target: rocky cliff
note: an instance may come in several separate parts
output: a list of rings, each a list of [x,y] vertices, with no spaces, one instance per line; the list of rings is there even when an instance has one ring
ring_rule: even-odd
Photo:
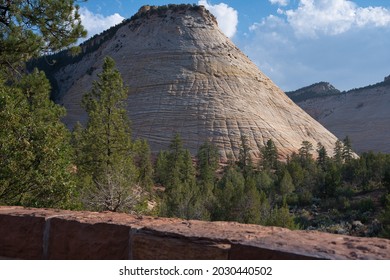
[[[130,87],[130,94],[127,105],[128,113],[133,125],[133,137],[147,138],[154,152],[167,148],[174,134],[179,133],[182,137],[185,147],[195,152],[204,141],[209,140],[218,146],[222,158],[226,158],[230,154],[237,158],[242,135],[247,138],[254,157],[259,157],[261,147],[271,138],[277,146],[282,157],[299,149],[303,140],[307,140],[315,144],[320,141],[327,149],[332,150],[337,138],[297,106],[236,47],[220,30],[214,17],[203,6],[171,5],[162,7],[144,7],[132,18],[83,44],[83,53],[76,58],[60,58],[50,71],[52,79],[57,85],[57,100],[66,107],[68,114],[64,121],[71,127],[78,121],[85,122],[87,116],[80,105],[83,94],[90,89],[101,68],[104,57],[111,56],[116,62],[125,82]]]
[[[336,94],[334,90],[325,92],[320,96],[311,94],[311,87],[306,87],[294,92],[301,92],[301,96],[310,96],[310,98],[300,99],[296,100],[297,104],[318,121],[333,133],[341,139],[348,135],[352,141],[355,152],[363,152],[370,151],[390,153],[390,148],[389,144],[390,138],[390,80],[387,76],[383,82],[361,88],[349,90],[349,91]]]
[[[286,92],[287,96],[289,96],[295,103],[309,99],[316,98],[331,96],[340,94],[341,92],[332,85],[330,83],[324,82],[320,82],[297,90],[296,91]]]

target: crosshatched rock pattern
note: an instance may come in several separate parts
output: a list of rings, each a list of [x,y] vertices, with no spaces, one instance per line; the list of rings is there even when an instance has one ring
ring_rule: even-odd
[[[259,70],[255,64],[232,43],[220,30],[214,17],[202,7],[196,11],[191,9],[175,11],[169,9],[162,14],[148,14],[148,10],[144,6],[143,10],[147,15],[122,25],[111,39],[105,41],[93,52],[86,54],[79,62],[65,66],[56,72],[55,77],[59,86],[60,103],[65,104],[68,114],[64,121],[71,127],[78,121],[85,122],[87,116],[80,106],[82,96],[90,87],[100,71],[105,56],[111,56],[116,62],[125,82],[129,86],[130,94],[127,104],[128,114],[132,122],[134,138],[147,138],[154,152],[167,148],[175,132],[180,134],[186,148],[195,153],[200,145],[208,139],[218,146],[222,158],[226,159],[229,153],[237,158],[242,135],[246,136],[254,156],[259,157],[261,147],[270,139],[274,141],[283,157],[298,150],[305,139],[312,142],[314,146],[320,141],[331,152],[337,138],[292,102],[274,83]],[[99,37],[90,40],[89,45],[98,44]]]
[[[309,259],[390,259],[390,240],[377,238],[363,238],[309,231],[293,231],[283,228],[225,222],[211,222],[129,215],[117,213],[78,212],[50,209],[40,209],[16,207],[0,207],[0,259],[132,259],[136,260],[179,259],[268,259],[272,260]]]

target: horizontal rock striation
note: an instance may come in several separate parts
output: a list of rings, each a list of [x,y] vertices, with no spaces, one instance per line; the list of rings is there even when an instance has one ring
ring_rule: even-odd
[[[260,150],[269,139],[273,139],[282,157],[300,149],[302,141],[307,140],[315,144],[320,141],[330,152],[337,138],[297,106],[236,47],[219,29],[214,17],[202,7],[195,9],[169,9],[152,13],[150,9],[142,8],[136,17],[113,29],[111,39],[99,41],[99,36],[85,45],[98,44],[95,51],[86,53],[78,61],[57,69],[54,76],[59,86],[59,102],[65,106],[68,114],[64,121],[71,127],[78,121],[85,122],[86,114],[80,105],[83,94],[88,91],[100,71],[105,56],[111,56],[116,62],[125,82],[129,86],[130,94],[127,104],[128,114],[132,122],[134,138],[147,138],[154,153],[167,148],[175,133],[181,134],[185,147],[195,153],[200,145],[207,140],[212,141],[219,148],[222,158],[227,158],[230,153],[237,159],[242,136],[247,137],[254,157],[259,158]]]

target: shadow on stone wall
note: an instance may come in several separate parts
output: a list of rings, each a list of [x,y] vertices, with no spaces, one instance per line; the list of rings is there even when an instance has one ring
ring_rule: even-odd
[[[312,231],[292,231],[283,228],[225,222],[188,221],[177,219],[135,216],[116,213],[77,212],[49,209],[38,209],[18,207],[0,207],[0,258],[21,259],[113,259],[117,260],[128,259],[140,260],[175,259],[267,259],[271,260],[306,259],[390,259],[390,240],[375,238],[363,238],[331,234]]]

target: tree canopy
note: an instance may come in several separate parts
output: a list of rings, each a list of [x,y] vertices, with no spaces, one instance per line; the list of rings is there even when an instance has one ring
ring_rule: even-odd
[[[49,100],[50,86],[48,81],[42,72],[35,71],[31,74],[26,76],[17,84],[12,86],[6,85],[4,81],[0,81],[0,204],[18,205],[40,207],[66,207],[74,188],[74,183],[72,179],[72,151],[69,143],[70,133],[60,119],[65,113],[64,109]]]
[[[0,66],[10,68],[17,67],[31,58],[44,53],[48,53],[60,50],[75,44],[80,37],[86,37],[86,32],[81,23],[80,15],[78,11],[79,7],[75,4],[76,0],[15,0],[9,1],[1,0],[0,5]]]
[[[108,57],[104,60],[103,71],[98,76],[98,80],[94,82],[92,89],[83,96],[83,104],[88,114],[88,121],[85,128],[78,126],[74,133],[73,140],[77,156],[76,161],[80,182],[80,188],[84,194],[84,205],[93,210],[126,211],[132,211],[140,201],[142,191],[138,181],[139,174],[134,162],[130,123],[125,110],[125,101],[128,95],[128,90],[124,85],[120,73],[115,67],[115,61]]]

